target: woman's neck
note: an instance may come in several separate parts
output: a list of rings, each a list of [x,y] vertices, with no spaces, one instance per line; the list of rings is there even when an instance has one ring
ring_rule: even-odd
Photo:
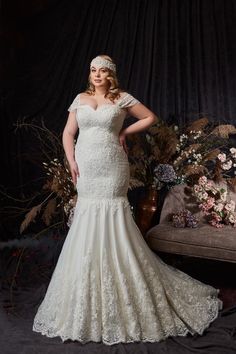
[[[98,96],[104,96],[106,94],[107,90],[107,88],[103,87],[99,88],[96,88],[95,91],[95,95]]]

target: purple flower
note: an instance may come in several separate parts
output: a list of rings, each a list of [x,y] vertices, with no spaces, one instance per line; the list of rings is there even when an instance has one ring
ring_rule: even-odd
[[[196,217],[188,210],[187,209],[183,209],[176,213],[172,216],[173,226],[179,228],[188,227],[193,228],[197,227],[198,221]]]
[[[160,164],[154,169],[154,173],[156,177],[157,177],[160,182],[169,183],[174,181],[177,177],[174,169],[173,166],[172,166],[168,164]]]

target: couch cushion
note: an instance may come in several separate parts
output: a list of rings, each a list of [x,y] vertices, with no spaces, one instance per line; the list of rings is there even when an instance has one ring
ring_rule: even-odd
[[[146,236],[147,243],[152,250],[170,253],[179,254],[197,257],[213,259],[232,262],[236,262],[236,229],[230,226],[226,226],[222,228],[218,229],[206,224],[201,224],[196,228],[192,229],[188,228],[176,228],[170,223],[166,222],[155,226],[149,230]]]

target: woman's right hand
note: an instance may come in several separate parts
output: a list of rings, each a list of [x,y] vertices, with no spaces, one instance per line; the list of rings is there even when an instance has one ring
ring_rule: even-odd
[[[77,177],[79,177],[80,173],[79,174],[79,169],[76,161],[74,161],[70,163],[70,170],[72,178],[72,181],[74,185],[75,187],[77,182]]]

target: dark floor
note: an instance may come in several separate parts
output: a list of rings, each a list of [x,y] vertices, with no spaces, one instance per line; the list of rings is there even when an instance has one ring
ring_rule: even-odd
[[[158,343],[143,343],[121,344],[107,346],[101,343],[90,343],[83,345],[77,342],[62,342],[60,338],[48,338],[32,331],[32,322],[38,306],[44,295],[63,242],[63,237],[53,234],[44,239],[33,242],[25,240],[25,250],[19,263],[20,251],[16,248],[3,248],[0,254],[1,285],[0,304],[0,354],[32,354],[37,353],[42,354],[53,353],[57,354],[66,353],[85,353],[89,354],[96,353],[108,353],[121,354],[125,353],[146,354],[168,353],[172,354],[199,353],[230,354],[236,353],[236,264],[211,261],[193,258],[159,254],[165,262],[171,264],[200,280],[220,289],[220,297],[224,303],[224,309],[202,336],[173,337]]]

